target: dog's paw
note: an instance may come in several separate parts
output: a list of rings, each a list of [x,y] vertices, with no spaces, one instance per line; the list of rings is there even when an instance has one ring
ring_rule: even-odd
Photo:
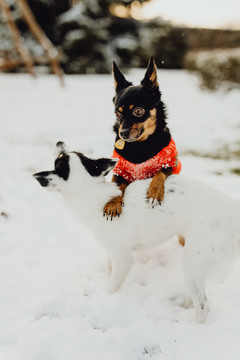
[[[156,205],[161,205],[162,202],[164,197],[164,186],[156,186],[153,184],[151,182],[148,190],[147,193],[147,200],[150,204],[153,209]]]
[[[111,220],[111,222],[114,217],[118,217],[120,216],[122,212],[122,208],[123,204],[122,196],[118,196],[113,198],[104,206],[103,212],[103,216],[107,218],[106,219],[107,221],[110,217]]]
[[[149,204],[151,208],[155,208],[158,204],[160,207],[162,203],[160,202],[162,201],[159,201],[153,198],[148,198],[147,196],[146,200],[148,204]]]

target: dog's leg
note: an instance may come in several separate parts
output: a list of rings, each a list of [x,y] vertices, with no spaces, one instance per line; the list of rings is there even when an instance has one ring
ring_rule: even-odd
[[[104,207],[103,211],[103,215],[106,216],[106,219],[110,218],[111,220],[115,217],[117,216],[119,217],[122,212],[123,200],[124,193],[127,186],[127,184],[124,179],[120,176],[113,175],[112,182],[118,183],[117,184],[119,188],[122,192],[122,195],[112,198]]]
[[[197,322],[202,323],[205,321],[209,311],[209,307],[206,295],[204,290],[204,286],[201,285],[203,284],[199,284],[194,280],[192,278],[192,282],[186,282],[188,283],[188,287],[192,298],[195,311],[195,318]]]
[[[167,177],[172,174],[172,168],[167,168],[157,172],[153,177],[148,190],[147,193],[147,197],[150,201],[153,208],[156,204],[160,204],[163,200],[164,196],[164,183]]]
[[[205,282],[204,265],[197,261],[194,261],[194,257],[190,257],[190,253],[186,256],[184,253],[183,264],[183,269],[186,283],[193,301],[195,312],[195,317],[197,322],[202,323],[204,322],[207,316],[209,311],[209,307],[205,291]]]
[[[110,258],[108,257],[107,256],[106,267],[106,271],[107,275],[109,275],[110,277],[112,270],[112,263]]]
[[[112,267],[112,269],[109,281],[107,286],[107,290],[108,292],[113,293],[117,291],[120,287],[124,281],[128,274],[132,266],[133,262],[133,258],[131,254],[131,252],[122,251],[120,250],[112,256],[110,256]]]

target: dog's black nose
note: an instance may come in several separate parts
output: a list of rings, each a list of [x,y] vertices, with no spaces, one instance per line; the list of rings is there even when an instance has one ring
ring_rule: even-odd
[[[58,141],[56,144],[56,147],[64,147],[65,145],[66,144],[62,141]]]
[[[34,176],[33,177],[39,182],[41,186],[45,187],[48,186],[49,181],[48,180],[47,178],[37,173],[32,175]]]
[[[56,143],[57,151],[58,155],[65,154],[67,154],[68,151],[69,153],[69,151],[66,145],[63,141],[59,141]]]
[[[130,129],[128,128],[124,129],[123,128],[120,132],[120,137],[123,139],[128,139],[130,135]]]

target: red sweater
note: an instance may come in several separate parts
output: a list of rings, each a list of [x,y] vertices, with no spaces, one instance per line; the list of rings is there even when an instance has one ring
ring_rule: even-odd
[[[172,138],[169,145],[164,148],[157,154],[152,158],[149,159],[144,162],[137,164],[130,162],[117,153],[115,149],[114,149],[112,157],[119,159],[113,171],[114,173],[123,177],[125,181],[129,184],[136,180],[140,180],[153,177],[154,174],[164,168],[173,167],[173,174],[179,174],[181,170],[181,164],[178,159],[178,155],[175,143]]]

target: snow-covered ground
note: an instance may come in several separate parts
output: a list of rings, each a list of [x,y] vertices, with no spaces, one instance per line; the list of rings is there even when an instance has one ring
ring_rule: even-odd
[[[114,121],[112,99],[114,91],[111,76],[66,76],[66,87],[62,89],[54,76],[44,76],[34,80],[27,75],[12,75],[0,74],[1,127],[0,140],[0,359],[10,360],[203,360],[223,359],[240,360],[240,262],[224,284],[208,284],[207,291],[211,310],[206,323],[202,325],[194,323],[194,310],[183,306],[188,294],[181,273],[181,247],[174,238],[166,245],[151,254],[138,254],[134,267],[120,291],[110,295],[104,291],[107,280],[105,272],[105,253],[90,233],[85,230],[62,204],[60,195],[44,191],[32,177],[34,172],[53,168],[55,142],[64,140],[71,149],[81,151],[87,155],[94,157],[111,155],[114,139],[112,125]],[[178,148],[183,167],[182,173],[195,177],[214,186],[240,201],[240,177],[231,173],[231,169],[240,167],[240,160],[225,156],[230,152],[239,150],[240,128],[239,91],[224,93],[201,92],[195,78],[182,71],[161,71],[159,73],[159,83],[168,109],[169,125]],[[127,77],[136,83],[144,76],[143,71],[135,70]],[[221,159],[222,148],[226,159]]]

